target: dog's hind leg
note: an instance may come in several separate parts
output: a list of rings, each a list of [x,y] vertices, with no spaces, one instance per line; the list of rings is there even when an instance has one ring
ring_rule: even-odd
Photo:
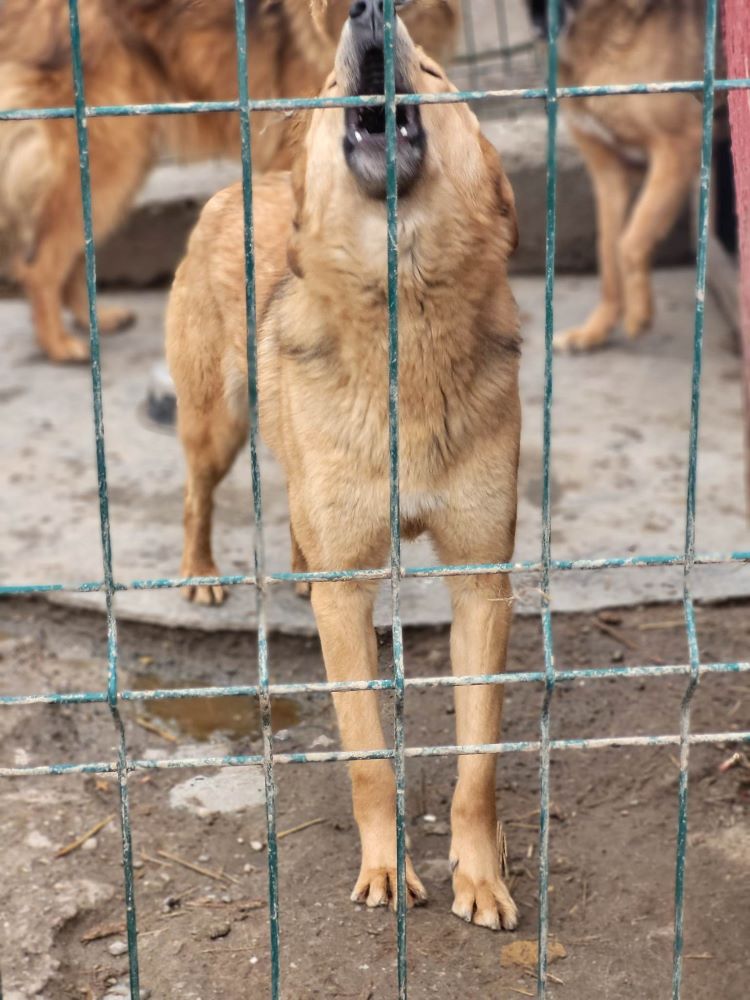
[[[241,416],[233,416],[223,396],[214,397],[203,407],[194,406],[188,396],[179,395],[178,424],[187,463],[187,473],[184,502],[184,543],[181,573],[183,577],[210,577],[220,575],[212,555],[211,536],[214,491],[229,470],[247,435],[247,422]],[[184,587],[185,599],[202,604],[221,604],[226,596],[225,588],[219,584],[201,584]]]
[[[699,165],[699,147],[697,143],[681,142],[672,134],[664,136],[652,150],[648,173],[619,246],[624,294],[624,327],[628,337],[636,337],[649,328],[653,315],[653,302],[650,272],[651,258],[656,247],[668,234],[685,202]]]
[[[598,257],[601,285],[601,300],[582,325],[566,330],[555,336],[553,345],[558,349],[587,350],[604,343],[620,318],[623,304],[618,249],[619,241],[624,227],[631,189],[629,169],[616,152],[603,143],[573,128],[576,141],[583,156],[593,184],[596,208]]]
[[[397,893],[395,780],[390,762],[386,760],[354,761],[350,765],[354,814],[359,828],[362,852],[361,868],[351,899],[373,907],[395,902]],[[357,681],[374,679],[377,674],[377,648],[373,620],[373,610],[377,583],[348,582],[313,582],[312,599],[329,681]],[[333,694],[343,749],[348,750],[378,750],[386,747],[378,706],[378,693],[372,690],[337,693]],[[424,902],[426,891],[407,858],[406,877],[409,904]]]
[[[63,289],[63,303],[70,311],[77,326],[86,332],[89,328],[89,310],[84,257],[80,256],[74,265],[67,279]],[[135,321],[135,314],[132,310],[117,306],[103,307],[97,303],[97,314],[99,331],[103,333],[111,333],[126,329]]]

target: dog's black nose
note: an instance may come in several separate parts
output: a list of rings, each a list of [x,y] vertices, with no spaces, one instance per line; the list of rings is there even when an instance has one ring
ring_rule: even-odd
[[[352,24],[352,30],[359,36],[374,44],[382,44],[383,36],[384,10],[383,0],[354,0],[348,13]]]

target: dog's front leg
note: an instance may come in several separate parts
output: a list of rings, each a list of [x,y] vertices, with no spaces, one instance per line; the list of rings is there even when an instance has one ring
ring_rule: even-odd
[[[517,908],[501,876],[498,844],[495,787],[496,757],[488,754],[459,756],[458,779],[451,810],[452,836],[450,859],[453,870],[454,913],[467,921],[493,929],[514,929],[518,922]],[[452,669],[455,675],[495,674],[504,670],[511,615],[511,587],[507,576],[456,577],[452,582],[453,610],[454,616],[451,634]],[[495,743],[499,737],[504,688],[500,685],[468,685],[455,688],[457,744],[464,745]]]
[[[352,899],[372,907],[386,904],[396,899],[395,780],[388,760],[355,761],[350,764],[354,813],[359,829],[362,852],[361,870],[352,894]],[[329,681],[369,680],[377,675],[377,652],[373,613],[376,585],[356,582],[313,583],[312,599]],[[369,750],[386,748],[376,692],[369,690],[333,694],[343,749],[348,750]],[[406,879],[410,903],[425,901],[426,892],[407,858]]]

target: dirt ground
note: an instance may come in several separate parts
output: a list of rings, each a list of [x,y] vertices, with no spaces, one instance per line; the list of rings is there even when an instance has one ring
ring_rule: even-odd
[[[553,965],[550,995],[557,1000],[654,1000],[670,996],[677,784],[675,748],[557,752],[552,761],[551,928],[568,955]],[[182,794],[192,771],[137,772],[130,780],[142,985],[152,1000],[244,1000],[270,995],[263,808],[257,804],[257,769],[206,770],[195,794]],[[58,859],[55,852],[118,811],[114,779],[69,776],[0,781],[0,961],[5,999],[94,1000],[127,996],[119,827],[111,821],[83,846]],[[344,765],[278,766],[278,830],[324,820],[281,839],[279,849],[284,1000],[343,998],[378,1000],[395,997],[395,925],[392,913],[355,906],[347,900],[357,870],[357,841]],[[429,906],[409,914],[409,997],[480,1000],[534,995],[534,976],[522,967],[501,968],[502,946],[536,936],[538,763],[535,755],[518,753],[500,761],[497,789],[508,841],[513,893],[521,908],[520,928],[510,936],[470,927],[451,916],[447,821],[456,761],[437,758],[409,762],[408,828],[415,864],[430,892]],[[745,1000],[750,972],[750,772],[743,763],[721,773],[733,746],[695,747],[692,751],[683,1000]],[[104,688],[105,632],[101,616],[16,598],[0,602],[0,691],[7,694]],[[254,641],[243,634],[204,634],[124,623],[120,628],[121,684],[144,687],[251,681],[255,674]],[[554,625],[558,668],[686,661],[685,635],[678,607],[653,606],[611,614],[557,616]],[[554,736],[594,736],[677,732],[684,677],[650,680],[582,681],[558,686],[553,705]],[[114,729],[105,707],[80,705],[0,708],[0,766],[113,759]],[[190,702],[160,706],[159,716],[130,703],[124,707],[131,754],[141,757],[259,749],[254,704]],[[750,728],[747,674],[704,677],[694,703],[693,729],[706,732]],[[329,698],[310,696],[280,705],[276,722],[283,751],[338,745]],[[704,660],[746,660],[750,635],[747,603],[699,608],[699,636]],[[407,742],[413,745],[452,740],[451,695],[446,689],[407,693]],[[324,678],[317,642],[275,636],[270,649],[274,682]],[[504,728],[506,739],[535,739],[538,733],[541,686],[522,684],[507,689]],[[432,675],[448,671],[446,630],[428,630],[406,635],[407,674]],[[539,622],[519,617],[514,626],[509,669],[539,670],[542,660]],[[383,638],[382,661],[386,671],[390,651]]]

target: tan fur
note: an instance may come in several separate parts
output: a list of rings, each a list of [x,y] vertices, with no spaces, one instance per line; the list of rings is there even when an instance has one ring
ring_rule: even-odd
[[[589,349],[603,344],[621,319],[627,336],[635,338],[650,328],[653,316],[650,264],[653,252],[672,227],[685,202],[700,165],[701,107],[693,94],[675,93],[660,95],[626,95],[564,100],[563,109],[592,179],[596,199],[602,299],[583,325],[557,335],[555,345],[564,349]],[[583,0],[561,43],[560,83],[564,86],[591,86],[702,79],[703,70],[703,0]],[[635,181],[643,178],[633,207],[631,201]]]
[[[7,269],[21,283],[30,302],[39,345],[53,361],[86,359],[87,345],[69,332],[63,321],[62,306],[69,307],[77,324],[88,326],[88,306],[83,276],[79,165],[74,125],[71,121],[0,122],[0,249]],[[87,0],[79,6],[87,104],[92,105],[236,99],[237,67],[233,0]],[[205,114],[91,119],[89,127],[95,238],[101,242],[121,222],[159,153],[165,149],[185,159],[239,154],[239,122],[236,114]],[[249,90],[253,98],[308,96],[316,94],[334,58],[335,42],[348,10],[348,0],[329,0],[323,30],[313,24],[307,0],[248,0]],[[0,107],[69,106],[73,104],[67,0],[5,0],[0,7]],[[290,165],[291,118],[285,114],[252,114],[253,164],[258,171]],[[406,15],[440,55],[451,51],[456,36],[458,0],[438,0],[442,16],[426,20],[418,5]],[[132,317],[121,310],[99,311],[99,326],[104,332],[125,326]]]
[[[385,202],[363,196],[342,154],[343,112],[312,112],[293,172],[257,178],[254,190],[260,409],[260,430],[287,472],[295,571],[377,567],[387,564],[389,541],[389,478]],[[428,531],[442,563],[509,561],[514,543],[520,416],[518,389],[518,312],[507,281],[507,261],[517,241],[513,194],[497,154],[466,105],[424,106],[427,154],[422,174],[399,206],[400,455],[403,532],[406,539]],[[211,548],[212,495],[246,438],[247,425],[242,192],[235,186],[216,195],[204,210],[176,276],[167,315],[167,353],[178,396],[179,428],[187,463],[183,575],[216,575]],[[490,928],[515,927],[518,913],[500,874],[496,841],[495,758],[490,755],[461,756],[452,812],[453,912]],[[457,674],[493,674],[503,670],[511,615],[511,591],[508,576],[450,577],[453,602],[452,667]],[[377,675],[376,642],[372,622],[376,585],[359,582],[312,583],[312,600],[329,678],[333,681],[369,679]],[[351,764],[354,811],[361,837],[362,863],[352,898],[375,907],[396,894],[395,787],[388,761]],[[457,687],[457,740],[468,745],[499,739],[502,686]],[[334,694],[343,746],[350,751],[385,747],[375,691]],[[439,92],[449,86],[440,69],[412,46],[412,82],[418,91]],[[189,599],[218,604],[225,596],[221,586],[188,587]],[[410,901],[421,902],[426,893],[409,860],[406,872]],[[331,77],[323,93],[342,92]]]

